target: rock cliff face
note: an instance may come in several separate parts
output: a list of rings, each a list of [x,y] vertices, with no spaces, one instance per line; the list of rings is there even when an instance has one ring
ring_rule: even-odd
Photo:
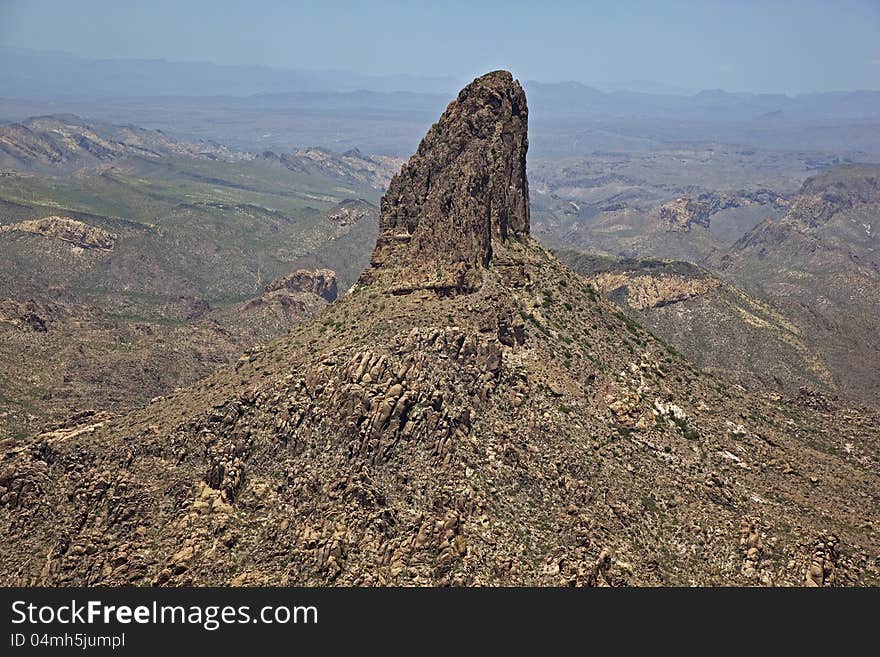
[[[759,205],[780,208],[787,206],[789,202],[787,198],[767,189],[733,192],[712,192],[702,193],[697,198],[679,197],[666,202],[657,209],[661,224],[668,232],[689,232],[693,226],[710,227],[713,215],[723,210]]]
[[[246,302],[233,312],[224,314],[227,322],[232,324],[241,323],[255,327],[262,327],[262,335],[276,335],[293,324],[316,314],[328,304],[337,299],[337,281],[335,272],[328,269],[311,270],[301,269],[274,280],[266,285],[262,294]]]
[[[626,304],[634,309],[642,310],[659,307],[688,300],[703,294],[719,286],[722,282],[711,277],[695,278],[673,275],[636,275],[609,272],[595,274],[591,281],[600,293],[609,294],[622,289],[626,296]]]
[[[332,222],[341,226],[345,226],[355,224],[373,215],[374,207],[365,201],[352,199],[346,199],[337,205],[328,215],[328,219]]]
[[[272,292],[280,290],[286,290],[292,292],[309,292],[318,296],[329,302],[335,301],[337,294],[337,284],[335,272],[327,269],[309,270],[300,269],[288,275],[272,281],[265,286],[265,292]]]
[[[445,293],[467,292],[480,285],[480,269],[488,266],[492,255],[492,240],[516,239],[529,233],[529,209],[526,165],[528,113],[524,91],[507,71],[495,71],[479,78],[465,88],[426,135],[416,153],[393,179],[381,204],[379,235],[372,259],[372,267],[362,280],[366,282],[380,279],[396,292],[404,293],[418,289],[431,289]]]

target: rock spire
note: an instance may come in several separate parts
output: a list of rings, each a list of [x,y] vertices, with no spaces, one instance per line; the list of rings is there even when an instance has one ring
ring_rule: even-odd
[[[472,291],[480,286],[481,269],[488,266],[492,257],[493,241],[516,239],[529,233],[530,215],[526,166],[528,114],[525,93],[508,71],[494,71],[476,79],[463,89],[425,136],[416,152],[393,179],[381,203],[379,234],[369,270],[365,273],[362,282],[382,281],[394,293],[406,293],[421,289],[434,290],[441,295]]]

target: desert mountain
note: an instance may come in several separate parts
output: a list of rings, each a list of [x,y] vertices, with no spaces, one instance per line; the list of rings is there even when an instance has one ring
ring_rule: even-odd
[[[707,276],[717,279],[707,294],[687,295],[684,303],[664,304],[653,309],[633,307],[618,293],[624,309],[693,359],[716,372],[791,392],[803,385],[877,406],[878,398],[878,327],[874,317],[880,317],[880,267],[877,263],[877,166],[837,165],[827,160],[795,159],[781,166],[771,177],[780,191],[761,186],[747,175],[736,179],[736,171],[755,171],[756,163],[739,167],[717,160],[754,157],[747,151],[712,149],[701,152],[680,151],[679,176],[673,181],[666,171],[676,165],[659,155],[653,156],[661,173],[648,178],[649,169],[615,156],[601,155],[592,166],[572,160],[539,163],[534,225],[542,242],[566,252],[597,282],[610,293],[624,286],[607,287],[628,277],[631,291],[657,281],[667,288],[669,274],[689,279],[684,287],[701,286]],[[663,262],[670,260],[698,263],[697,269],[683,264]],[[722,191],[708,191],[706,185],[723,184]],[[730,181],[720,182],[729,171]],[[800,177],[796,190],[790,185]]]
[[[130,126],[117,126],[106,124],[90,124],[73,115],[52,115],[31,118],[24,122],[0,125],[0,168],[47,170],[51,167],[63,167],[69,170],[111,161],[124,157],[146,157],[181,156],[214,159],[235,159],[243,156],[221,146],[207,142],[193,143],[174,139],[161,132]]]
[[[564,250],[556,255],[586,279],[597,291],[616,302],[624,313],[681,352],[707,372],[756,390],[776,389],[794,395],[803,387],[827,392],[836,390],[833,376],[824,360],[822,351],[809,339],[808,332],[783,314],[771,304],[747,293],[735,285],[694,264],[680,261],[614,258]]]
[[[0,420],[0,438],[21,435],[64,420],[75,410],[128,411],[179,386],[193,383],[253,345],[271,339],[328,302],[324,293],[281,286],[269,292],[266,287],[298,270],[333,270],[339,290],[349,289],[368,263],[378,221],[378,196],[368,182],[357,183],[331,167],[300,172],[262,159],[219,159],[173,155],[121,156],[94,167],[85,166],[66,176],[66,164],[52,165],[51,176],[26,171],[4,172],[0,186]],[[28,328],[41,322],[46,331],[33,331]]]
[[[623,153],[602,153],[580,158],[543,158],[531,165],[534,234],[546,245],[632,258],[671,259],[700,262],[710,255],[727,250],[734,242],[763,219],[780,217],[812,166],[826,166],[826,160],[801,153],[785,153],[776,157],[752,150],[717,144],[674,145],[636,158]]]
[[[801,328],[804,335],[823,356],[834,376],[834,382],[840,393],[877,404],[880,399],[880,276],[880,168],[873,166],[842,166],[830,169],[806,180],[782,219],[762,222],[741,238],[727,254],[710,259],[710,266],[748,291],[770,301]]]
[[[267,284],[260,294],[246,301],[219,307],[196,303],[185,321],[148,321],[110,314],[90,304],[0,297],[0,439],[24,436],[41,426],[69,423],[71,417],[126,412],[146,404],[150,399],[201,379],[222,364],[235,361],[243,350],[276,337],[298,322],[312,316],[336,297],[336,274],[328,270],[299,270]]]
[[[525,94],[509,73],[497,71],[477,79],[460,92],[389,187],[382,204],[373,262],[353,289],[316,317],[195,385],[121,418],[69,426],[4,445],[0,484],[0,554],[3,584],[536,584],[547,585],[722,584],[878,584],[878,417],[816,396],[792,400],[744,393],[698,370],[593,292],[589,285],[531,239],[526,175],[527,115]]]
[[[356,148],[341,153],[334,153],[325,149],[315,148],[306,148],[279,155],[271,151],[264,152],[258,159],[279,164],[293,172],[327,176],[349,184],[364,185],[380,190],[384,190],[401,164],[400,160],[394,157],[377,155],[365,155]]]
[[[281,166],[296,174],[331,179],[344,184],[383,190],[401,163],[399,159],[385,155],[366,155],[356,148],[339,153],[319,148],[301,148],[279,154],[268,150],[258,156],[246,151],[234,150],[207,140],[195,141],[173,137],[160,130],[150,130],[138,126],[88,121],[73,114],[32,117],[19,123],[0,124],[0,170],[5,169],[9,172],[33,172],[52,175],[79,173],[92,169],[100,172],[113,166],[131,167],[130,161],[145,159],[167,167],[167,160],[203,160],[234,163],[239,162]],[[194,176],[191,171],[189,177],[212,183],[211,176]],[[223,183],[223,178],[212,181]]]

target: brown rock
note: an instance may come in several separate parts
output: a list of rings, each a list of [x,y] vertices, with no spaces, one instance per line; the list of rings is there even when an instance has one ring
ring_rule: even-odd
[[[496,71],[478,78],[464,89],[425,136],[416,153],[393,179],[381,204],[379,235],[372,259],[372,268],[360,279],[365,283],[387,276],[389,288],[398,294],[428,288],[441,293],[466,292],[480,286],[479,269],[488,265],[492,255],[492,240],[507,240],[528,234],[530,220],[526,172],[527,132],[527,106],[523,90],[507,71]]]
[[[0,232],[13,231],[29,233],[52,239],[56,239],[70,244],[83,250],[92,249],[103,251],[112,251],[116,241],[116,235],[104,230],[69,217],[53,215],[39,219],[26,221],[6,226],[0,226]]]
[[[301,269],[290,274],[274,280],[267,284],[264,291],[269,292],[280,290],[285,290],[293,292],[310,292],[328,301],[333,301],[338,297],[336,273],[328,269],[309,270]]]
[[[710,216],[711,208],[707,203],[687,198],[677,198],[660,207],[659,213],[661,219],[671,231],[689,231],[692,225],[698,225],[708,228],[710,224]]]

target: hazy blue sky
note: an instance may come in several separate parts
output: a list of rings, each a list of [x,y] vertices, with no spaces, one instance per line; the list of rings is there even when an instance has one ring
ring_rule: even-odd
[[[407,74],[465,79],[493,68],[509,68],[521,79],[618,83],[646,81],[689,90],[708,88],[770,92],[880,89],[880,0],[770,1],[735,0],[566,2],[543,1],[385,2],[302,2],[213,0],[208,2],[101,0],[0,0],[0,45],[57,50],[97,58],[154,58],[234,64],[261,64],[281,68],[345,70],[373,74]]]

